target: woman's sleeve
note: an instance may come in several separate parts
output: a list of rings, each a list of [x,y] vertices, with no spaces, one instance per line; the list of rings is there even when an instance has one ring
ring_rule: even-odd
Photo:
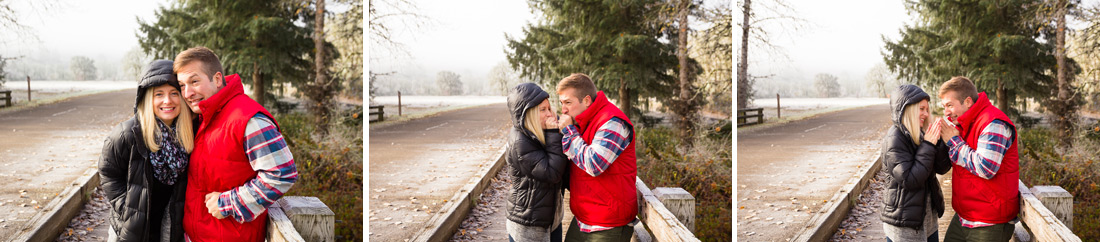
[[[127,170],[129,166],[129,145],[119,142],[122,141],[120,128],[116,127],[105,140],[99,161],[99,165],[101,184],[107,198],[113,208],[118,212],[121,207],[121,202],[117,202],[125,193],[127,178]]]
[[[516,148],[520,149],[519,164],[522,173],[538,181],[553,183],[560,183],[563,175],[567,167],[567,160],[562,150],[562,146],[560,141],[563,137],[560,133],[552,131],[544,131],[546,141],[546,145],[538,145],[537,141],[529,140],[532,143],[528,145],[518,145]]]
[[[900,142],[891,142],[887,149],[884,159],[897,163],[890,172],[896,181],[904,188],[923,188],[926,180],[931,174],[932,166],[931,162],[933,157],[927,156],[935,154],[927,152],[930,150],[934,151],[933,147],[923,140],[915,152]]]
[[[950,160],[949,152],[949,148],[947,147],[946,143],[941,140],[936,143],[936,151],[934,163],[934,167],[937,174],[945,174],[952,168],[952,164]]]

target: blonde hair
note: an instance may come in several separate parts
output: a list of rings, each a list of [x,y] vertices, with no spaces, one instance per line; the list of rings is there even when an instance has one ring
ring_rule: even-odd
[[[524,121],[524,125],[527,130],[535,134],[538,140],[541,144],[545,145],[545,135],[542,130],[543,128],[541,120],[539,118],[539,114],[538,105],[527,110],[525,114]]]
[[[160,148],[156,141],[157,136],[159,136],[158,125],[156,125],[157,119],[154,108],[154,87],[149,87],[145,93],[143,100],[139,105],[137,109],[137,115],[145,145],[153,152],[158,152]],[[190,108],[181,98],[180,113],[176,119],[176,134],[177,142],[184,148],[187,153],[191,153],[194,147],[194,139],[192,123],[192,116]]]
[[[902,124],[908,131],[914,144],[920,144],[920,134],[921,130],[920,113],[919,106],[920,102],[919,102],[904,106],[903,112],[902,119],[901,117]]]

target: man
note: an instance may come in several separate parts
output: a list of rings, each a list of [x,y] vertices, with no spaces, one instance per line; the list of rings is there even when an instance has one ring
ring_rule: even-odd
[[[562,105],[562,114],[559,119],[559,126],[563,135],[563,150],[569,160],[573,162],[569,172],[570,196],[570,209],[575,216],[571,223],[567,232],[565,241],[629,241],[633,233],[633,227],[636,223],[637,205],[635,181],[637,173],[632,123],[620,109],[610,103],[602,91],[598,92],[592,80],[584,74],[572,74],[558,83],[556,90]]]
[[[958,129],[941,125],[941,137],[948,145],[950,159],[953,163],[952,182],[952,206],[956,212],[945,236],[945,241],[1008,241],[1013,233],[1019,210],[1017,134],[1014,124],[1003,112],[992,105],[984,92],[978,93],[974,84],[966,77],[955,77],[941,85],[939,97],[944,108],[944,113]]]
[[[184,209],[184,230],[189,241],[265,241],[267,220],[266,208],[285,194],[297,179],[297,172],[293,158],[272,115],[258,103],[244,94],[239,75],[223,76],[220,60],[211,50],[204,47],[196,47],[184,51],[176,56],[173,67],[188,104],[199,117],[194,150],[191,155]]]

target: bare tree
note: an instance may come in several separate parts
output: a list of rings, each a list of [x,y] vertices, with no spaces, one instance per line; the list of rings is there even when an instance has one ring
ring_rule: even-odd
[[[738,109],[748,107],[752,100],[754,83],[759,76],[749,74],[748,52],[751,42],[755,48],[786,57],[781,48],[770,40],[773,36],[771,29],[796,32],[800,30],[807,23],[804,19],[797,17],[791,6],[782,0],[759,1],[754,5],[752,0],[743,0],[740,5],[742,9],[743,19],[740,25],[742,32],[738,64],[738,94],[737,101]],[[761,11],[755,11],[761,9],[765,13],[764,17],[757,17]]]

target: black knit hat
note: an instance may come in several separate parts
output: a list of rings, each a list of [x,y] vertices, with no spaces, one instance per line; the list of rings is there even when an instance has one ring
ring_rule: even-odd
[[[173,70],[173,62],[170,60],[154,60],[145,67],[143,74],[137,89],[137,96],[134,108],[134,112],[136,113],[138,105],[143,101],[145,93],[149,88],[154,88],[166,84],[168,84],[176,88],[177,91],[180,90],[180,86],[176,76]]]

